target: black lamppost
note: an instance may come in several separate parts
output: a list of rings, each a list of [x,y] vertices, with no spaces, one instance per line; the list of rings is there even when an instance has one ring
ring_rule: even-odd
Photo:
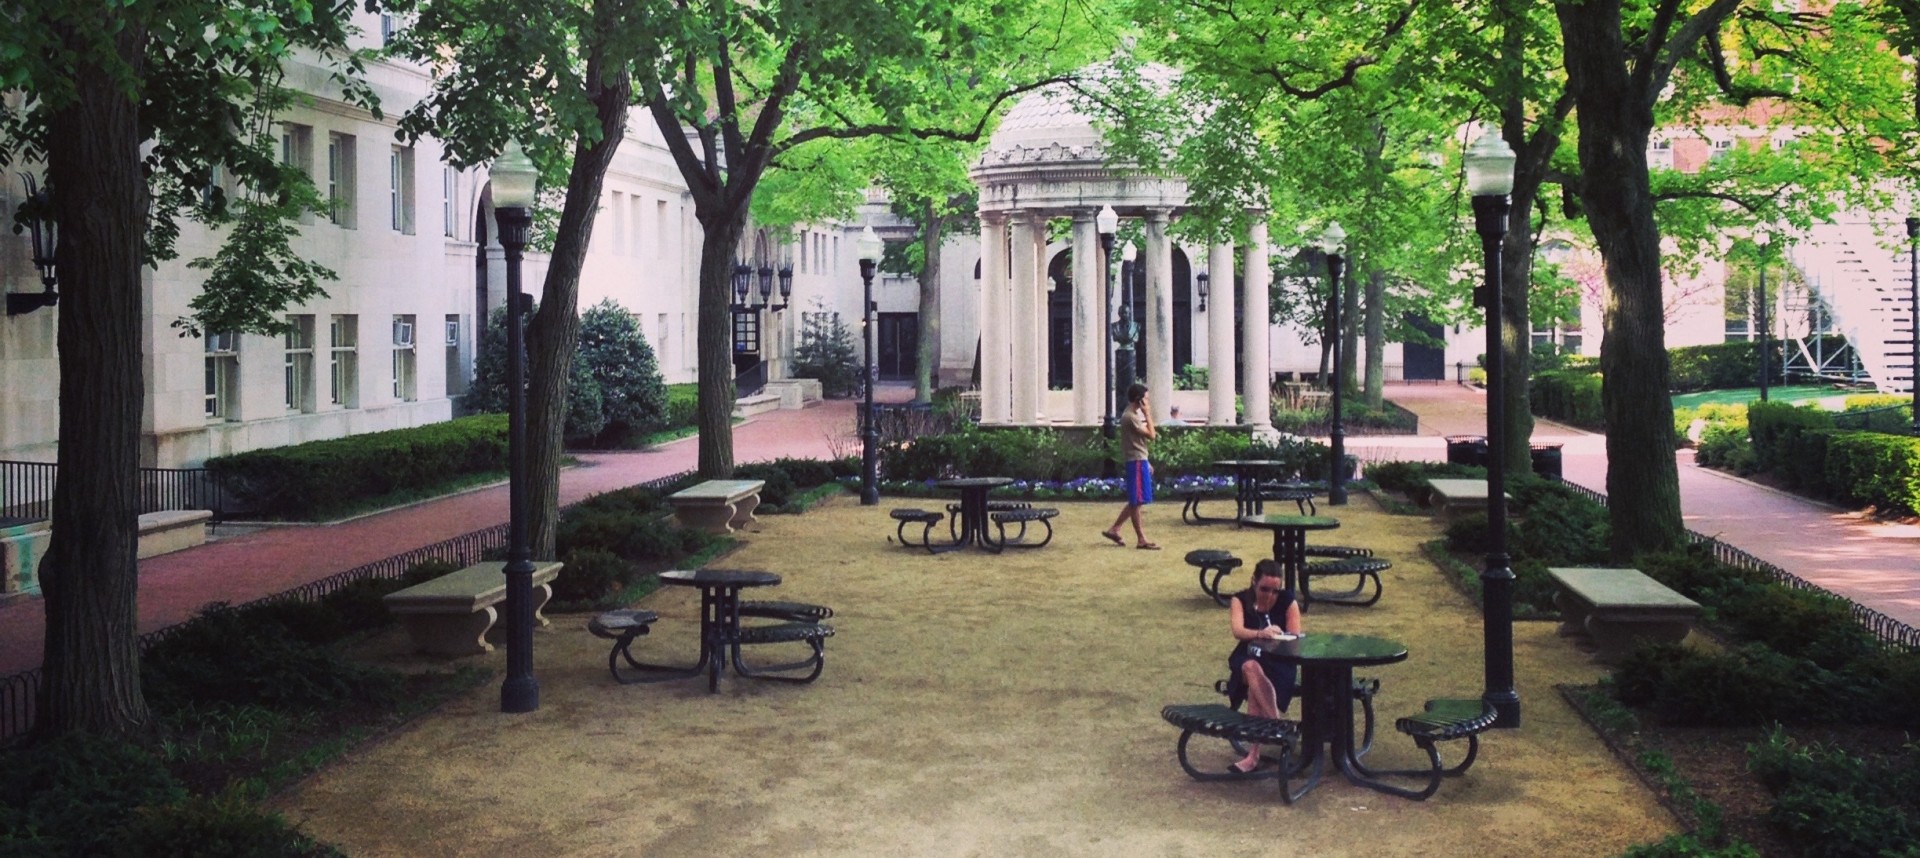
[[[1916,239],[1920,239],[1920,217],[1908,216],[1905,221],[1909,243],[1910,271],[1910,332],[1914,349],[1910,361],[1910,386],[1912,398],[1912,434],[1920,436],[1920,245],[1916,245]]]
[[[868,225],[862,230],[856,245],[864,293],[862,325],[864,359],[865,397],[862,422],[862,480],[861,505],[876,505],[879,498],[877,479],[878,434],[874,398],[876,371],[874,348],[875,341],[873,320],[874,306],[872,284],[876,266],[885,246]]]
[[[501,711],[511,713],[532,712],[539,708],[539,686],[532,672],[534,610],[531,579],[534,570],[528,533],[529,496],[526,471],[525,361],[522,321],[522,256],[528,237],[538,171],[516,141],[510,140],[490,170],[496,219],[505,256],[507,279],[507,320],[510,499],[509,549],[504,571],[506,587],[507,639],[507,675],[501,688]]]
[[[1195,284],[1198,300],[1197,312],[1206,312],[1206,302],[1210,289],[1210,278],[1207,271],[1201,270],[1195,277]]]
[[[1319,239],[1319,245],[1325,254],[1331,295],[1329,316],[1330,322],[1329,338],[1332,354],[1330,453],[1329,458],[1329,505],[1345,505],[1348,500],[1346,483],[1343,477],[1345,458],[1343,414],[1343,372],[1341,337],[1342,321],[1340,315],[1341,303],[1340,282],[1344,264],[1343,251],[1346,234],[1338,222],[1331,222]]]
[[[1516,728],[1520,725],[1520,701],[1515,687],[1513,664],[1512,604],[1514,577],[1508,553],[1505,483],[1504,362],[1501,310],[1502,306],[1501,249],[1507,229],[1515,156],[1494,131],[1487,131],[1465,153],[1467,179],[1477,231],[1482,240],[1485,287],[1476,295],[1486,311],[1488,478],[1489,551],[1482,574],[1485,687],[1483,697],[1499,713],[1494,726]]]
[[[1095,219],[1102,252],[1101,275],[1100,281],[1105,297],[1105,307],[1111,308],[1113,301],[1111,270],[1113,248],[1119,217],[1111,206],[1102,206]],[[1103,326],[1107,334],[1103,357],[1106,376],[1103,403],[1102,437],[1110,442],[1117,436],[1114,378],[1114,365],[1112,327]],[[1112,478],[1116,475],[1115,462],[1110,455],[1103,461],[1103,477]]]
[[[1754,241],[1759,250],[1757,312],[1759,363],[1759,397],[1762,402],[1768,401],[1770,369],[1768,299],[1766,286],[1767,254],[1770,238],[1769,233],[1761,232],[1754,236]]]
[[[32,261],[38,270],[43,287],[41,292],[8,292],[6,296],[6,312],[8,316],[25,314],[41,308],[55,306],[58,300],[56,251],[58,239],[57,224],[52,215],[50,191],[37,186],[32,174],[20,173],[26,192],[20,219],[30,231],[32,248]],[[18,234],[23,228],[17,223],[13,230]]]
[[[1136,326],[1131,308],[1137,251],[1135,245],[1130,241],[1123,246],[1119,296],[1118,319],[1112,323],[1110,334],[1116,346],[1115,364],[1118,368],[1114,388],[1116,392],[1129,390],[1136,380],[1136,361],[1133,346],[1136,341]]]

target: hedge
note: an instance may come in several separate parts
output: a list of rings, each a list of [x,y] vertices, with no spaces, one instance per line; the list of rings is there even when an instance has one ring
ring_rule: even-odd
[[[1669,348],[1669,389],[1674,392],[1720,389],[1733,389],[1757,386],[1759,365],[1757,348],[1754,344],[1745,342],[1730,342],[1718,344]],[[1771,383],[1780,383],[1781,353],[1779,343],[1769,343]]]
[[[1576,371],[1553,371],[1536,374],[1531,381],[1529,392],[1531,410],[1535,415],[1581,427],[1597,429],[1604,427],[1604,414],[1602,408],[1602,379],[1598,374]]]
[[[1772,403],[1754,403],[1749,410],[1748,425],[1757,469],[1774,474],[1794,490],[1855,506],[1870,506],[1879,511],[1909,513],[1920,511],[1920,439],[1905,435],[1833,429],[1834,415],[1814,408]]]
[[[253,451],[210,459],[205,466],[242,508],[270,518],[311,518],[342,510],[358,500],[404,490],[431,488],[457,476],[503,470],[507,467],[508,422],[505,414],[486,414],[428,425]]]

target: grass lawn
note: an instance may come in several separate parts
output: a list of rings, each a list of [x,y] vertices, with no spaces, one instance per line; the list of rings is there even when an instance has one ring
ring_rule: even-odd
[[[1694,408],[1709,404],[1746,404],[1759,399],[1759,391],[1757,387],[1714,390],[1674,395],[1671,402],[1674,408]],[[1834,390],[1830,385],[1797,385],[1769,388],[1769,401],[1800,403],[1826,399],[1833,399],[1832,407],[1835,411],[1846,394]]]

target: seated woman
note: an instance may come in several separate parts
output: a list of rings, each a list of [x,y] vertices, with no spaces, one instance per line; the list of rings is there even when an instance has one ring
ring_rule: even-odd
[[[1296,671],[1294,666],[1275,657],[1269,642],[1277,640],[1282,634],[1299,635],[1301,627],[1300,611],[1292,591],[1285,589],[1282,569],[1277,562],[1267,558],[1256,563],[1249,589],[1234,595],[1229,604],[1231,631],[1238,644],[1229,657],[1228,693],[1232,706],[1245,699],[1249,716],[1277,718],[1293,695]],[[1245,758],[1229,766],[1234,773],[1249,774],[1260,766],[1260,746],[1251,745]]]

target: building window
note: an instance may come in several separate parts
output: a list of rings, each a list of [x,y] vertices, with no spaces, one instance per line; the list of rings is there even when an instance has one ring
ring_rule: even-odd
[[[232,332],[208,333],[204,338],[205,350],[204,366],[205,380],[204,416],[210,420],[238,420],[237,398],[239,387],[238,334]]]
[[[1673,164],[1673,151],[1672,140],[1655,140],[1650,143],[1649,166],[1667,168],[1671,168]]]
[[[417,397],[416,384],[416,328],[414,315],[395,315],[392,324],[392,378],[394,399],[401,401],[415,401]]]
[[[284,379],[286,408],[290,411],[307,413],[315,410],[314,372],[314,315],[289,315],[288,320],[293,328],[285,334]]]
[[[674,354],[671,349],[670,326],[670,315],[665,313],[659,313],[657,319],[655,352],[658,357],[661,371],[669,371],[668,361],[673,360]]]
[[[381,13],[380,18],[380,25],[381,43],[383,47],[391,45],[396,31],[396,24],[394,16],[390,13]]]
[[[1730,138],[1722,138],[1711,141],[1712,157],[1717,159],[1726,155],[1732,151],[1734,141]]]
[[[664,200],[656,201],[656,241],[655,254],[657,258],[665,259],[674,245],[671,236],[671,222],[668,215],[668,203]]]
[[[312,130],[310,126],[287,123],[281,126],[280,153],[281,163],[299,169],[310,177],[313,175],[312,150]],[[312,213],[304,210],[299,214],[299,222],[304,224],[312,222]]]
[[[331,318],[330,331],[330,401],[334,404],[346,408],[358,408],[357,325],[357,315],[336,315]]]
[[[610,194],[610,206],[614,220],[613,231],[612,254],[617,255],[627,255],[627,213],[626,198],[623,193],[613,190]]]
[[[760,354],[760,310],[737,311],[733,312],[733,349],[736,354]]]
[[[443,189],[442,199],[444,235],[451,238],[457,236],[457,212],[454,204],[456,195],[458,175],[457,169],[451,166],[445,166],[443,170]]]
[[[356,174],[356,141],[352,135],[329,133],[328,140],[327,180],[325,188],[329,218],[334,224],[350,229],[356,226],[355,196]]]
[[[444,318],[445,376],[446,396],[463,395],[470,388],[461,357],[461,317],[456,314],[447,314]]]
[[[394,231],[409,235],[414,234],[414,153],[412,147],[394,146],[390,152],[390,194],[391,226]]]

